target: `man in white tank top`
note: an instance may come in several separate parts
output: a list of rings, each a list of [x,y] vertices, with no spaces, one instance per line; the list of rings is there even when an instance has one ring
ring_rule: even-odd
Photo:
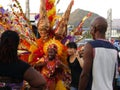
[[[79,84],[79,90],[113,90],[113,80],[114,80],[117,61],[117,51],[115,47],[109,42],[105,39],[105,35],[107,28],[107,21],[102,17],[98,17],[92,22],[91,26],[91,30],[90,33],[91,33],[94,40],[94,41],[89,42],[85,45],[85,49],[83,57],[84,61],[84,64],[82,73],[80,77]]]

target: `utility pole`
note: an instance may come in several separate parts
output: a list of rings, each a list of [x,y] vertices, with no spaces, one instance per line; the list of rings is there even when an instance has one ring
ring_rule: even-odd
[[[27,0],[25,1],[26,9],[25,14],[28,20],[29,19],[30,21],[30,12],[29,1],[31,0]]]
[[[109,9],[107,13],[107,20],[108,26],[106,34],[106,38],[109,40],[111,40],[112,32],[112,9]]]

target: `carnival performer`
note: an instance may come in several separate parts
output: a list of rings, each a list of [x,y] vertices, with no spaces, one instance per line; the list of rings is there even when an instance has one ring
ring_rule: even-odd
[[[64,67],[67,68],[64,64],[60,61],[59,56],[62,52],[61,53],[62,45],[59,41],[55,40],[51,40],[47,42],[46,42],[43,48],[44,48],[45,55],[40,59],[36,62],[35,67],[36,69],[40,71],[43,76],[44,76],[47,81],[47,86],[46,90],[56,90],[54,89],[59,87],[56,87],[57,82],[58,80],[63,78],[62,72],[63,74]],[[66,87],[61,83],[63,85],[60,85],[65,87],[64,88]],[[61,76],[60,74],[61,71]],[[62,88],[64,87],[60,87]],[[55,41],[57,42],[54,42]]]
[[[41,3],[40,8],[40,17],[38,21],[37,28],[38,28],[38,32],[39,32],[41,37],[39,38],[41,39],[38,39],[34,42],[36,42],[36,45],[31,45],[29,50],[31,53],[29,57],[29,58],[28,62],[33,65],[34,65],[35,61],[36,63],[39,57],[40,58],[44,55],[43,48],[44,43],[50,40],[50,38],[52,38],[52,36],[51,36],[52,34],[50,35],[51,30],[49,20],[47,16],[46,5],[45,4],[45,0],[40,0]]]
[[[29,61],[28,62],[34,66],[43,74],[47,81],[47,89],[50,90],[62,90],[66,89],[66,88],[62,82],[64,81],[60,78],[61,77],[62,79],[62,76],[67,76],[67,80],[65,79],[64,78],[65,84],[66,86],[66,83],[69,88],[69,86],[70,78],[68,74],[68,77],[65,70],[65,73],[63,67],[63,65],[66,69],[67,64],[66,66],[67,60],[66,62],[67,55],[66,57],[67,53],[65,49],[65,48],[62,50],[59,49],[63,47],[65,47],[60,43],[65,36],[66,34],[67,29],[66,27],[69,19],[69,15],[73,4],[74,0],[71,0],[71,1],[65,13],[62,17],[61,22],[60,20],[54,31],[53,28],[54,17],[56,17],[55,7],[53,6],[49,7],[48,5],[54,5],[53,1],[49,0],[39,0],[41,1],[40,10],[40,17],[38,21],[37,27],[41,37],[39,38],[41,39],[37,39],[36,42],[37,45],[32,45],[29,50],[31,53],[29,57]],[[53,43],[53,45],[55,48],[57,44],[57,49],[53,48],[49,50],[48,48],[45,50],[46,45],[47,47],[46,43],[51,43],[51,39],[55,38],[54,37],[58,40],[52,40],[52,42],[55,41],[57,42]],[[62,73],[66,75],[60,75],[59,70],[63,71]],[[55,55],[50,55],[53,53]],[[61,52],[65,51],[64,52],[64,53]],[[51,3],[53,4],[48,4]],[[51,58],[52,56],[52,60]],[[62,65],[62,69],[61,67]],[[58,71],[58,67],[59,69]],[[59,78],[58,80],[58,76]]]

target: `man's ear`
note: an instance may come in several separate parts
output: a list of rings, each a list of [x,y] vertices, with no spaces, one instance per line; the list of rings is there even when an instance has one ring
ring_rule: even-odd
[[[97,31],[96,27],[94,27],[94,33],[98,32]]]

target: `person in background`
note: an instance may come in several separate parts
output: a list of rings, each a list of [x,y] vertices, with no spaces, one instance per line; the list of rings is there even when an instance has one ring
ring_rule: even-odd
[[[36,26],[34,25],[32,25],[32,30],[38,40],[39,37],[40,39],[40,35]]]
[[[99,16],[95,18],[91,25],[91,30],[90,32],[94,40],[95,41],[91,41],[86,44],[84,49],[84,53],[83,57],[84,63],[82,71],[79,82],[79,90],[113,90],[113,80],[115,76],[115,71],[119,71],[116,69],[117,65],[117,51],[113,44],[106,40],[105,35],[105,34],[107,30],[107,26],[108,26],[107,22],[105,18]]]
[[[71,74],[71,83],[70,90],[78,90],[79,77],[81,73],[83,65],[83,60],[81,59],[79,54],[77,50],[77,46],[75,42],[69,42],[67,45],[68,57],[67,59],[68,63],[69,68],[70,66]]]
[[[19,34],[18,36],[17,32],[9,30],[7,30],[3,32],[1,36],[0,43],[0,90],[21,90],[23,85],[23,82],[24,80],[28,82],[30,86],[30,90],[42,90],[44,89],[46,85],[46,81],[40,73],[38,72],[32,67],[28,64],[18,58],[17,51],[17,50],[19,43]]]

